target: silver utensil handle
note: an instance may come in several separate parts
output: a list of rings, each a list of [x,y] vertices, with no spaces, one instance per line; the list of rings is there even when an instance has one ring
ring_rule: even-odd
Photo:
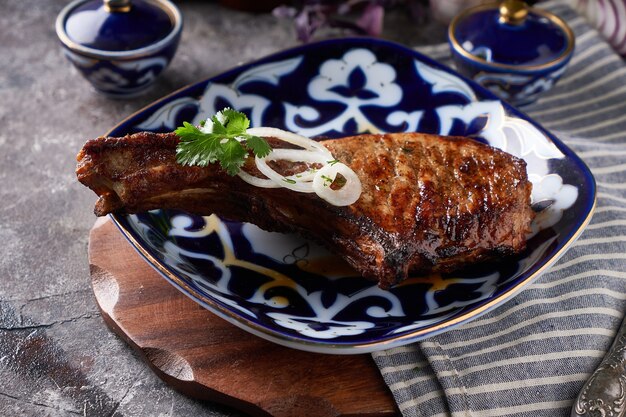
[[[621,325],[609,351],[601,363],[583,387],[576,400],[572,409],[571,416],[576,417],[584,416],[589,417],[620,417],[626,415],[626,317]]]

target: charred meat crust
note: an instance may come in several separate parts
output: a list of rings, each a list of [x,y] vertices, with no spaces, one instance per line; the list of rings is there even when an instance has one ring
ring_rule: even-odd
[[[255,187],[224,173],[218,166],[200,167],[181,166],[175,162],[176,135],[143,132],[119,138],[99,138],[88,141],[78,155],[77,175],[79,180],[99,195],[94,213],[101,216],[111,212],[132,213],[158,208],[180,209],[203,215],[214,213],[229,219],[254,223],[267,230],[299,233],[324,244],[332,251],[343,257],[363,276],[377,280],[383,289],[405,279],[409,274],[432,271],[449,272],[469,264],[523,251],[533,215],[530,205],[531,185],[527,179],[525,162],[511,155],[468,138],[450,137],[413,133],[357,136],[323,142],[336,158],[350,166],[362,180],[363,192],[358,202],[346,207],[331,206],[313,194],[298,194],[286,189],[264,189]],[[257,174],[252,161],[243,168]]]

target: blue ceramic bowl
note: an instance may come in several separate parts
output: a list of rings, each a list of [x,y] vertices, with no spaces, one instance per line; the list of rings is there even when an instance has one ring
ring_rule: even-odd
[[[101,0],[76,0],[64,8],[58,16],[56,22],[56,32],[62,44],[64,54],[97,91],[111,97],[120,98],[132,97],[145,92],[154,82],[167,66],[173,57],[179,42],[182,29],[182,17],[176,6],[168,0],[133,0],[126,12],[114,11]]]
[[[498,4],[494,3],[471,8],[456,16],[449,26],[448,37],[453,59],[457,69],[460,73],[472,79],[493,92],[501,98],[515,105],[529,104],[554,85],[564,72],[574,50],[575,38],[573,32],[565,22],[557,16],[540,9],[531,8],[524,10],[522,20],[512,22],[504,18]]]

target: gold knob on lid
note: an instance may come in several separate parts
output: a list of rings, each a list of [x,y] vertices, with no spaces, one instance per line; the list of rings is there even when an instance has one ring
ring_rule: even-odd
[[[123,12],[123,13],[131,11],[131,0],[103,0],[105,9],[108,12],[112,13]]]
[[[499,7],[500,17],[500,21],[504,23],[511,24],[519,24],[524,21],[528,14],[528,5],[524,1],[518,0],[504,0]]]

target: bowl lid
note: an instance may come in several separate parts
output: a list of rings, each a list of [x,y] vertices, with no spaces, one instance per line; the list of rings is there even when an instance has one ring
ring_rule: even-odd
[[[104,51],[127,51],[136,50],[156,43],[164,39],[171,33],[175,26],[175,20],[159,2],[148,0],[89,0],[74,2],[67,12],[62,23],[65,34],[70,41],[84,47]]]
[[[499,67],[523,69],[535,69],[554,64],[565,59],[571,54],[574,44],[574,35],[568,25],[561,19],[555,15],[543,10],[528,7],[522,0],[508,0],[503,2],[484,5],[469,9],[455,17],[449,28],[449,37],[453,47],[464,56],[482,63]]]

